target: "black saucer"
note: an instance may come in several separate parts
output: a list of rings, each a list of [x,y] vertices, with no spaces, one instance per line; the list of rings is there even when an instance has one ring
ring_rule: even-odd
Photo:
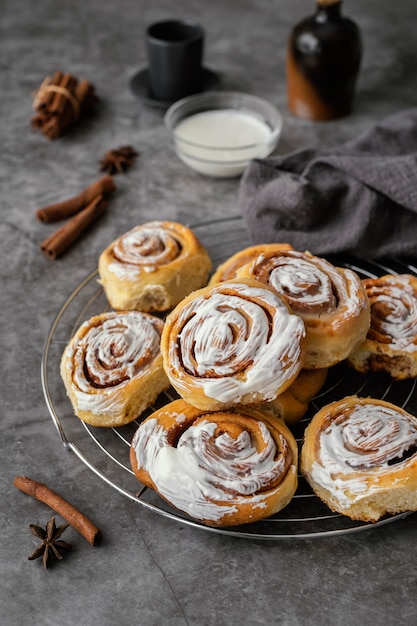
[[[149,93],[148,84],[148,71],[146,67],[139,70],[130,80],[130,87],[135,96],[137,96],[141,101],[150,106],[166,109],[174,103],[154,99]],[[202,84],[199,92],[206,91],[215,88],[218,84],[220,79],[218,74],[207,68],[203,68],[202,73]]]

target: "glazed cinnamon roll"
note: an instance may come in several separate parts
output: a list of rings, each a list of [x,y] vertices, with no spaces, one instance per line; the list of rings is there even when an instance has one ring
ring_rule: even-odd
[[[314,256],[307,252],[300,252],[293,250],[283,250],[279,252],[273,250],[264,253],[254,261],[237,270],[237,276],[253,278],[271,287],[285,298],[292,310],[304,320],[307,334],[308,346],[304,367],[308,369],[327,368],[347,358],[352,351],[363,342],[370,324],[369,304],[364,286],[358,275],[350,269],[336,267],[324,259]]]
[[[350,396],[342,400],[327,405],[315,415],[307,428],[301,452],[301,470],[316,494],[333,510],[356,520],[375,522],[385,515],[417,510],[417,419],[401,408],[381,400]]]
[[[75,413],[81,420],[94,426],[118,426],[131,422],[155,401],[158,395],[170,386],[163,368],[160,350],[160,339],[164,321],[149,314],[133,311],[120,313],[110,312],[93,317],[81,325],[65,349],[61,361],[60,372]]]
[[[153,221],[138,226],[119,237],[102,252],[99,259],[98,270],[101,284],[112,307],[117,310],[139,310],[147,312],[165,311],[176,305],[182,298],[193,290],[203,286],[207,283],[211,262],[208,254],[191,229],[175,222],[163,221]]]
[[[209,284],[214,284],[235,278],[237,271],[243,266],[253,261],[261,255],[265,253],[278,253],[284,250],[291,250],[293,249],[291,245],[286,243],[277,244],[273,243],[271,244],[260,244],[248,247],[239,251],[227,259],[220,265],[217,268],[210,279]]]
[[[198,290],[184,299],[167,317],[162,335],[161,346],[165,370],[170,381],[181,397],[194,406],[207,410],[214,410],[272,399],[289,387],[298,374],[303,364],[305,352],[305,328],[301,318],[293,314],[284,300],[271,289],[252,280],[241,279],[224,282]]]
[[[130,453],[131,466],[136,476],[141,483],[153,489],[172,506],[207,525],[214,526],[228,526],[244,524],[265,518],[285,507],[293,497],[297,486],[297,446],[294,438],[283,422],[257,411],[223,412],[204,412],[191,406],[182,400],[177,400],[158,410],[141,423],[133,438]]]
[[[364,279],[364,283],[371,308],[371,320],[370,327],[365,340],[349,357],[349,362],[358,372],[381,371],[389,373],[393,379],[399,380],[416,377],[417,373],[417,278],[411,275],[386,275],[373,279]]]

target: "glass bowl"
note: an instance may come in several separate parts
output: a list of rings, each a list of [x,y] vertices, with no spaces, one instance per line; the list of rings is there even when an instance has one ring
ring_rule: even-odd
[[[236,177],[242,174],[251,159],[265,157],[271,154],[277,145],[282,129],[283,122],[281,113],[269,102],[259,97],[244,93],[223,91],[212,91],[182,99],[173,104],[166,112],[164,121],[171,138],[174,150],[180,159],[192,169],[204,175],[221,178]]]

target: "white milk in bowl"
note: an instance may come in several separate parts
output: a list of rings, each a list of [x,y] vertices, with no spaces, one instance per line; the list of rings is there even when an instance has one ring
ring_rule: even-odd
[[[275,146],[273,131],[270,126],[253,112],[239,109],[228,109],[224,108],[206,111],[194,114],[180,121],[174,131],[174,139],[177,153],[183,162],[193,169],[203,174],[216,177],[231,177],[241,175],[250,159],[267,156]]]

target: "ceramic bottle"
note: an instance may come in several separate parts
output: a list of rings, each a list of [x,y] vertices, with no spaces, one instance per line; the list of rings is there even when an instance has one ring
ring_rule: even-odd
[[[342,0],[317,0],[315,12],[311,15],[304,18],[293,27],[288,42],[286,67],[288,107],[296,116],[312,120],[330,120],[340,118],[347,115],[351,112],[354,99],[355,89],[362,56],[362,45],[360,29],[355,22],[342,14]]]

